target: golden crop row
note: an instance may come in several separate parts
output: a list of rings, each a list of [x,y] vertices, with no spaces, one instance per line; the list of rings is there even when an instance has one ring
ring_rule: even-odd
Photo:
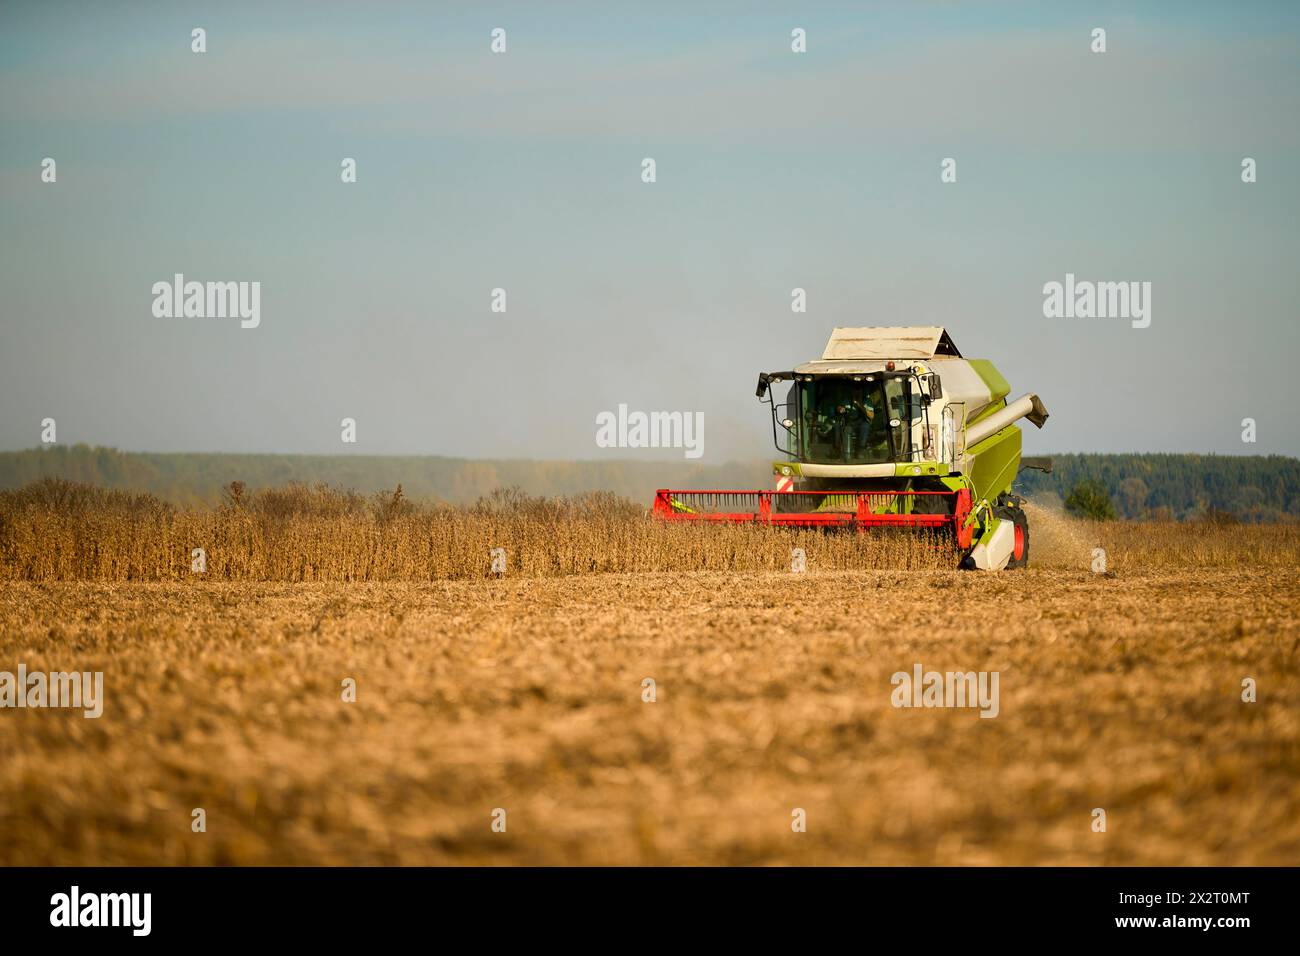
[[[0,495],[0,579],[38,581],[74,580],[151,581],[190,579],[288,581],[423,581],[492,577],[494,549],[504,549],[505,576],[544,577],[597,573],[726,570],[791,570],[794,549],[804,549],[808,571],[828,569],[944,570],[956,565],[952,549],[934,540],[905,533],[831,533],[739,526],[680,526],[654,521],[642,506],[603,493],[568,499],[542,499],[501,491],[469,507],[417,506],[396,494],[371,498],[321,487],[291,486],[248,494],[233,484],[225,504],[213,509],[179,510],[154,498],[48,480]],[[1217,565],[1292,567],[1300,565],[1300,529],[1295,526],[1222,526],[1178,524],[1084,523],[1035,509],[1031,513],[1031,566],[1088,569],[1096,547],[1105,548],[1109,569]]]

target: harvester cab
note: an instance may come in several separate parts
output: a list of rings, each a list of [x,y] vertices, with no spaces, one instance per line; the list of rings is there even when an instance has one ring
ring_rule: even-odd
[[[800,527],[868,529],[886,527],[925,529],[953,537],[965,567],[993,570],[1026,566],[1029,552],[1028,521],[1011,486],[1022,464],[1020,418],[1041,428],[1049,413],[1032,392],[1009,402],[1010,386],[989,360],[964,358],[941,327],[835,328],[821,357],[785,371],[760,373],[756,396],[770,406],[775,447],[784,457],[773,465],[777,488],[772,491],[658,491],[653,512],[663,520],[773,524]],[[1039,461],[1031,466],[1050,470],[1050,464]]]

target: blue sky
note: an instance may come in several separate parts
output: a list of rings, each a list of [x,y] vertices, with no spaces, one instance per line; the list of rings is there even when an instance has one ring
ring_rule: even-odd
[[[0,12],[0,448],[34,447],[43,417],[57,419],[60,438],[136,450],[406,453],[495,457],[596,458],[595,414],[618,407],[705,413],[705,461],[768,456],[771,424],[753,397],[754,375],[816,356],[834,325],[944,324],[967,355],[993,359],[1017,391],[1038,390],[1053,414],[1045,431],[1026,433],[1029,451],[1177,451],[1300,454],[1291,384],[1298,342],[1300,12],[1286,4],[715,4],[703,15],[687,4],[163,4],[8,3]],[[178,271],[192,279],[261,281],[262,325],[249,331],[226,319],[154,319],[150,286]],[[1153,321],[1044,319],[1041,287],[1069,272],[1086,279],[1153,283]],[[340,444],[339,419],[358,420],[358,445]],[[488,52],[492,27],[508,30],[508,53]],[[341,158],[358,159],[358,183],[339,182]],[[1241,157],[1258,160],[1259,182],[1240,183]],[[791,28],[808,30],[808,53],[789,52]],[[489,312],[492,288],[508,289],[508,313]],[[957,159],[958,183],[939,182],[941,158]],[[188,51],[194,26],[208,30],[208,53]],[[808,313],[790,313],[791,288],[807,289]],[[57,159],[58,183],[39,182],[44,156]],[[1095,26],[1107,29],[1108,53],[1088,51]],[[1240,442],[1243,417],[1258,420],[1258,443]],[[657,159],[658,182],[639,181],[644,156]]]

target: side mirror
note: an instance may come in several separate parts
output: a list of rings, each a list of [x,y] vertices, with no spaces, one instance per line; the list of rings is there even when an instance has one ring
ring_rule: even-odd
[[[943,396],[942,388],[940,378],[937,373],[930,373],[927,377],[929,388],[929,396],[931,401],[941,400]]]

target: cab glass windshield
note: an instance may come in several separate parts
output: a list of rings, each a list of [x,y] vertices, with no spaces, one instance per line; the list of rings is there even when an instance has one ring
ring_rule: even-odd
[[[855,380],[851,377],[827,377],[796,381],[798,425],[795,438],[798,449],[795,457],[808,462],[827,463],[874,464],[908,460],[904,422],[910,418],[906,405],[907,384],[904,379],[895,377],[871,381]],[[890,429],[890,419],[900,421],[899,426]]]

